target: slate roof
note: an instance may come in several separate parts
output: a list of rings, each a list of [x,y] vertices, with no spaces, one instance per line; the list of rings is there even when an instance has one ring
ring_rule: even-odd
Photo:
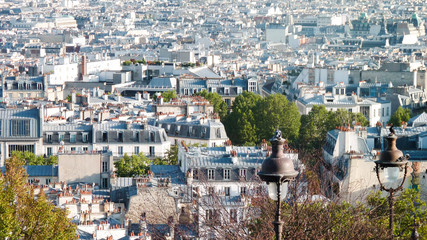
[[[171,179],[172,184],[185,184],[185,177],[183,173],[181,171],[179,166],[177,165],[152,165],[151,164],[150,169],[153,173],[155,177],[170,177]]]
[[[28,177],[32,177],[53,176],[57,177],[58,175],[58,166],[48,165],[27,165],[29,166],[25,166],[26,172],[27,170]]]
[[[427,125],[427,113],[423,112],[423,113],[412,118],[408,121],[408,125],[413,126],[420,126]]]
[[[209,68],[205,66],[205,67],[196,68],[194,69],[190,69],[190,73],[191,72],[199,77],[205,78],[222,78],[221,76],[217,74]]]
[[[48,123],[44,123],[43,127],[43,131],[46,132],[53,131],[57,132],[64,131],[62,132],[77,131],[89,131],[92,129],[92,125],[80,124],[69,124],[71,123],[63,124],[58,124]]]

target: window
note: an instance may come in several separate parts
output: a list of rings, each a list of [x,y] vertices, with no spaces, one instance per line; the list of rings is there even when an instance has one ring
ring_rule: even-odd
[[[109,146],[103,146],[103,151],[105,152],[109,150]]]
[[[87,152],[88,151],[88,147],[83,147],[83,152]]]
[[[240,178],[245,178],[246,176],[246,169],[240,169],[239,174]]]
[[[52,134],[47,134],[47,141],[48,143],[52,143]]]
[[[70,136],[70,143],[75,143],[76,141],[76,134],[75,133],[71,133]]]
[[[216,131],[216,136],[217,138],[221,138],[221,130],[219,127]]]
[[[154,156],[155,154],[155,147],[154,146],[150,146],[149,148],[149,152],[150,156]]]
[[[230,169],[224,169],[224,180],[230,180]]]
[[[28,151],[34,153],[34,145],[9,145],[9,150],[8,154],[9,152],[9,157],[11,157],[13,151],[17,151],[22,152]]]
[[[102,162],[102,172],[108,172],[108,162]]]
[[[62,133],[59,133],[59,142],[63,141],[64,139],[64,135],[66,134]]]
[[[240,193],[244,195],[248,194],[247,193],[247,188],[245,187],[240,187]]]
[[[30,136],[30,120],[10,120],[11,126],[11,136]]]
[[[208,187],[208,194],[212,195],[213,193],[214,195],[214,187]]]
[[[88,143],[88,133],[83,133],[82,136],[82,142],[86,143],[87,141]]]
[[[199,178],[198,169],[192,169],[193,179],[198,180]]]
[[[150,140],[151,142],[155,142],[155,136],[154,132],[150,132]]]
[[[119,132],[118,135],[118,140],[119,142],[123,142],[123,132]]]
[[[230,222],[237,222],[237,210],[235,209],[230,209]]]
[[[123,146],[118,146],[118,153],[119,155],[123,155]]]
[[[103,132],[102,138],[103,140],[103,142],[107,142],[108,140],[108,133],[107,132]]]
[[[225,196],[230,196],[230,187],[224,187]]]
[[[49,178],[45,179],[46,186],[47,184],[48,186],[51,182],[51,179]]]
[[[386,112],[386,116],[389,116],[389,107],[387,107]]]
[[[52,147],[47,147],[47,156],[52,156]]]
[[[382,108],[382,117],[384,117],[384,108]]]
[[[208,180],[214,180],[215,178],[215,170],[213,169],[208,169]]]
[[[139,154],[140,150],[139,151],[139,146],[135,146],[134,149],[134,154]]]
[[[139,142],[139,132],[134,132],[134,140],[137,142]]]
[[[108,188],[108,178],[102,178],[102,188]]]
[[[71,147],[71,151],[74,152],[76,151],[76,147]]]

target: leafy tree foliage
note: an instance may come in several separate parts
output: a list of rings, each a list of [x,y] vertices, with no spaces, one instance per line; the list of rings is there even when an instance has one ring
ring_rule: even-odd
[[[158,157],[153,160],[153,165],[177,165],[178,163],[178,147],[177,145],[173,145],[166,153],[166,156],[163,158]]]
[[[128,66],[132,64],[132,61],[128,60],[129,61],[125,61],[122,63],[124,66]]]
[[[165,102],[169,102],[172,98],[173,99],[177,98],[177,94],[175,90],[170,90],[172,91],[168,91],[164,92],[161,94],[164,99]]]
[[[327,111],[324,105],[314,106],[311,110],[308,115],[303,115],[301,118],[301,125],[299,138],[300,148],[304,151],[312,151],[321,147],[324,143],[326,139],[327,132],[334,129],[339,126],[348,125],[353,126],[355,122],[359,123],[363,126],[367,126],[369,123],[365,117],[360,113],[355,114],[342,109],[340,109],[334,112],[332,111]]]
[[[217,93],[211,93],[206,90],[204,90],[200,92],[195,94],[197,96],[201,96],[208,100],[213,106],[214,107],[214,111],[218,114],[221,119],[222,119],[226,116],[228,111],[228,107],[226,103],[223,100],[221,96]]]
[[[26,185],[27,177],[24,167],[25,161],[14,155],[6,161],[6,171],[5,175],[0,176],[0,239],[76,239],[76,227],[67,217],[66,211],[58,208],[48,201],[43,191],[36,198],[30,186]]]
[[[128,156],[126,153],[123,158],[118,161],[114,163],[116,170],[117,175],[120,177],[131,177],[141,175],[146,173],[149,169],[149,168],[151,161],[145,157],[143,153],[140,153],[137,155]]]
[[[170,149],[166,152],[166,155],[164,159],[167,164],[165,165],[177,165],[178,163],[178,145],[172,145]]]
[[[420,236],[427,236],[427,206],[426,202],[421,200],[419,192],[413,189],[405,189],[396,199],[394,205],[394,235],[399,236],[403,239],[410,239],[414,223],[414,219],[419,225],[417,230]],[[368,198],[368,205],[372,208],[373,214],[377,215],[384,224],[388,225],[389,217],[389,206],[387,197],[383,197],[380,191],[371,194]]]
[[[232,112],[226,117],[224,121],[224,125],[227,131],[227,134],[232,142],[237,145],[248,145],[254,143],[258,141],[256,127],[254,110],[255,106],[263,99],[260,96],[251,92],[246,92],[246,90],[243,94],[236,97],[232,107]]]
[[[393,123],[393,125],[399,127],[401,126],[403,121],[406,122],[408,122],[411,116],[411,112],[410,109],[404,109],[401,107],[399,107],[394,113],[391,117],[389,121],[389,124]]]
[[[296,104],[289,102],[285,96],[280,94],[275,94],[267,97],[258,102],[255,108],[255,118],[258,140],[259,143],[262,139],[267,139],[271,138],[272,134],[278,128],[282,131],[282,135],[291,143],[295,143],[298,138],[301,123],[300,120],[301,117],[298,111]]]
[[[40,156],[36,156],[34,153],[26,151],[25,152],[15,151],[11,153],[13,154],[12,155],[17,157],[21,160],[25,161],[27,165],[51,165],[55,164],[56,166],[58,163],[58,156],[50,156],[47,158],[41,155]]]
[[[239,145],[253,145],[262,141],[262,139],[269,139],[277,128],[281,130],[284,137],[291,143],[295,143],[298,138],[300,126],[300,115],[296,106],[295,103],[290,103],[284,95],[278,94],[271,95],[265,98],[262,98],[258,95],[249,92],[245,92],[236,98],[233,104],[232,111],[224,120],[224,124],[227,131],[227,134],[234,144]]]

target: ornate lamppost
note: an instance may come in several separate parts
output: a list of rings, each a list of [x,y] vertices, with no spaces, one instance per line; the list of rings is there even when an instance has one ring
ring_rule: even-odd
[[[281,207],[281,202],[285,197],[287,193],[288,189],[288,183],[292,180],[299,174],[295,171],[293,161],[289,158],[285,157],[283,147],[285,141],[282,137],[280,130],[276,130],[275,135],[270,141],[272,145],[272,152],[271,156],[264,160],[261,167],[261,170],[258,174],[262,181],[266,182],[268,186],[269,197],[274,200],[277,201],[275,221],[273,222],[275,229],[276,240],[280,240],[282,235],[282,228],[283,222],[280,218],[281,212],[280,205]]]
[[[393,239],[393,224],[394,206],[393,208],[394,200],[394,193],[401,190],[406,179],[408,166],[409,155],[404,156],[402,152],[396,146],[396,142],[397,138],[395,134],[394,134],[393,125],[390,129],[390,134],[386,137],[388,144],[387,149],[381,153],[379,160],[375,161],[376,166],[375,168],[377,177],[380,184],[380,189],[389,193],[389,229],[391,238]],[[386,187],[380,178],[380,169],[384,170],[385,179],[386,179],[390,186]],[[397,187],[393,188],[393,184],[396,184],[399,178],[399,172],[404,169],[404,174],[403,179],[400,184],[397,184]]]

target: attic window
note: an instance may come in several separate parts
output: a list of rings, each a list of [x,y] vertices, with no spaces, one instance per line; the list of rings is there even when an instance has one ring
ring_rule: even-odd
[[[219,127],[216,131],[216,136],[217,138],[221,138],[221,130]]]
[[[103,138],[102,136],[103,142],[107,142],[108,140],[108,132],[103,132]]]

